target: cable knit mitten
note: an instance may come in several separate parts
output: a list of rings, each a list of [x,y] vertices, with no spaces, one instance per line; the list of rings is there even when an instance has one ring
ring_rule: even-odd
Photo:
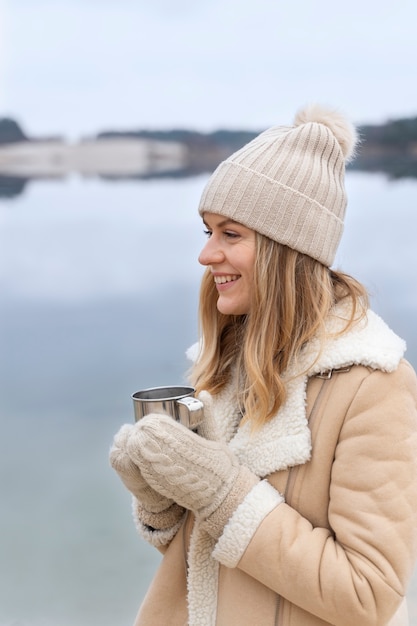
[[[246,468],[240,465],[237,459],[224,443],[207,440],[189,430],[166,415],[151,414],[139,421],[135,431],[130,437],[127,444],[128,453],[150,486],[165,497],[192,511],[205,525],[206,530],[216,539],[220,536],[226,523],[239,505],[260,479]]]
[[[127,450],[127,444],[129,439],[135,431],[138,425],[124,424],[114,438],[113,444],[110,450],[110,463],[117,473],[126,487],[136,499],[135,514],[145,525],[158,529],[167,528],[177,523],[184,513],[183,508],[177,505],[173,500],[162,495],[153,489],[143,477],[138,467],[129,456]]]

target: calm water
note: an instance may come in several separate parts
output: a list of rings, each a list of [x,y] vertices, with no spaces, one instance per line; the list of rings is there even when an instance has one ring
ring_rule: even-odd
[[[183,350],[196,339],[196,305],[201,272],[196,259],[204,238],[196,207],[205,177],[186,180],[124,183],[111,183],[73,178],[65,182],[34,183],[17,199],[0,201],[0,368],[1,463],[0,568],[0,626],[129,626],[160,557],[136,536],[130,515],[130,499],[108,464],[108,448],[121,423],[132,420],[130,394],[140,387],[182,382],[187,365]],[[350,205],[345,234],[336,265],[360,278],[372,290],[374,307],[409,344],[408,358],[417,365],[417,249],[415,245],[417,214],[417,181],[389,182],[378,176],[349,174]],[[412,625],[417,626],[417,576],[410,589]]]

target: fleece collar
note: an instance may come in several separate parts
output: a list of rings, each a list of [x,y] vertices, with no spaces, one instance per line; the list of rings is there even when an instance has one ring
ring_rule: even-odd
[[[306,414],[306,393],[308,378],[332,369],[338,369],[353,365],[362,365],[389,372],[395,370],[405,350],[405,342],[396,335],[377,314],[369,310],[366,317],[341,336],[334,336],[343,327],[349,314],[348,306],[339,304],[333,310],[326,323],[328,338],[322,348],[318,339],[309,342],[299,359],[288,371],[287,400],[274,417],[258,431],[252,432],[248,422],[238,427],[239,419],[234,386],[230,384],[213,398],[214,438],[225,441],[243,464],[260,477],[307,462],[311,455],[311,436]],[[193,347],[187,354],[195,358],[198,348]]]

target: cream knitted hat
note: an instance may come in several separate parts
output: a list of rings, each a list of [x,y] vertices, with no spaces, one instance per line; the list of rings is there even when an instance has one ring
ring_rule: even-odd
[[[344,185],[345,164],[353,157],[357,136],[353,125],[337,112],[318,105],[310,105],[297,113],[293,127],[277,126],[268,129],[220,164],[210,178],[202,194],[199,209],[201,216],[206,211],[226,216],[274,240],[312,257],[327,266],[332,265],[343,230],[343,222],[347,200]]]

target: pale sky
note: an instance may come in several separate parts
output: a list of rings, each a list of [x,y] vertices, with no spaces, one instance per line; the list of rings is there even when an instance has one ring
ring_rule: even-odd
[[[212,130],[220,127],[262,129],[270,125],[291,123],[297,109],[307,102],[317,101],[340,109],[356,123],[379,123],[391,118],[417,116],[417,2],[413,0],[351,0],[340,3],[333,0],[0,0],[0,116],[13,116],[30,136],[62,134],[71,139],[106,129],[157,128],[185,127],[201,130]]]

